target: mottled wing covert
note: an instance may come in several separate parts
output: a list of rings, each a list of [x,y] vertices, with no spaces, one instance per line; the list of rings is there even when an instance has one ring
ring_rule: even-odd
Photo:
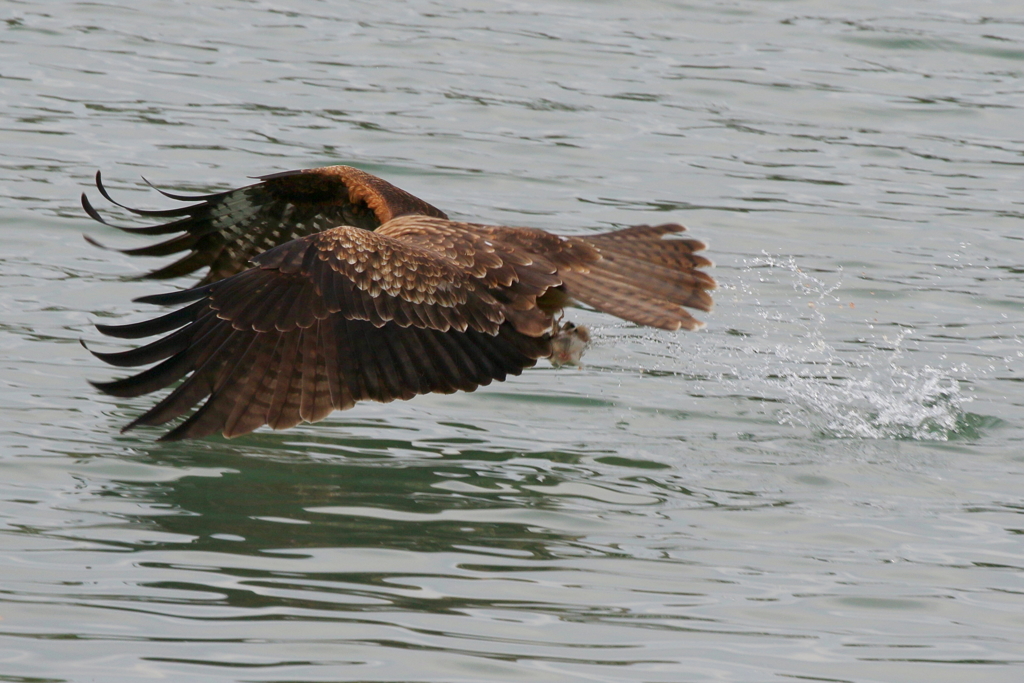
[[[256,267],[214,283],[182,292],[146,297],[139,301],[185,307],[153,320],[121,326],[98,326],[101,332],[114,337],[139,338],[161,334],[167,335],[137,349],[95,355],[118,367],[157,364],[131,377],[96,385],[101,391],[120,397],[140,396],[181,382],[166,398],[127,426],[157,425],[187,414],[188,418],[164,437],[169,440],[200,437],[217,432],[236,437],[266,424],[277,429],[314,421],[366,399],[385,402],[431,392],[468,391],[518,373],[549,353],[550,317],[537,309],[515,310],[513,299],[499,300],[488,285],[507,266],[490,251],[473,258],[465,255],[475,241],[470,232],[452,242],[455,252],[465,260],[462,266],[429,250],[385,234],[343,227],[289,242],[256,258]],[[558,280],[543,271],[530,277],[540,287]],[[533,336],[516,328],[521,321]]]

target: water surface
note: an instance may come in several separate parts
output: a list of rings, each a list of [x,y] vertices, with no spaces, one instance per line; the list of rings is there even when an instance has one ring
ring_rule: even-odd
[[[1024,659],[1024,430],[1022,121],[1024,28],[1016,3],[604,2],[74,2],[6,2],[0,27],[0,350],[0,680],[19,681],[644,681],[1019,681]],[[113,375],[78,343],[104,344],[92,323],[137,319],[151,310],[129,300],[170,286],[130,280],[152,264],[88,246],[80,234],[123,246],[137,243],[85,218],[77,200],[98,168],[125,203],[168,207],[139,177],[174,191],[208,192],[245,184],[248,176],[333,163],[349,163],[387,178],[459,218],[587,234],[630,224],[679,221],[710,243],[721,288],[704,332],[683,335],[640,329],[591,312],[573,313],[597,333],[584,370],[540,368],[473,393],[359,407],[315,425],[239,438],[158,445],[158,430],[118,431],[151,402],[102,397],[85,382]]]

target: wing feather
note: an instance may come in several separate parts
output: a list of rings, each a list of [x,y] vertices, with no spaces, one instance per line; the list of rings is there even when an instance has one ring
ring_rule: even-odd
[[[236,404],[245,404],[253,377],[251,370],[253,366],[252,357],[260,353],[260,344],[254,334],[236,332],[232,334],[236,341],[232,346],[233,354],[221,356],[219,369],[209,388],[209,395],[204,404],[184,421],[165,435],[164,440],[175,440],[203,435],[222,428],[226,434],[231,432],[225,425]]]
[[[193,373],[168,395],[154,406],[124,427],[122,431],[127,431],[139,425],[153,426],[163,424],[186,413],[195,405],[210,393],[211,374],[217,369],[215,362],[220,362],[222,350],[240,333],[222,324],[211,337],[202,341],[209,346],[191,347],[197,351],[195,357],[183,359]]]
[[[320,339],[320,348],[322,348],[331,404],[335,409],[342,410],[352,407],[356,401],[350,390],[345,369],[339,356],[341,342],[336,335],[337,320],[328,318],[319,325]]]
[[[253,368],[245,380],[246,384],[232,408],[225,421],[223,429],[225,436],[241,435],[250,432],[266,423],[273,382],[276,376],[274,369],[276,365],[275,360],[282,337],[281,333],[275,332],[262,339],[253,363]]]
[[[292,385],[296,374],[295,369],[300,360],[298,356],[301,331],[295,330],[290,330],[283,334],[281,351],[273,368],[274,378],[270,403],[265,422],[274,429],[283,429],[297,424],[300,420],[295,403]]]
[[[187,275],[207,266],[211,268],[202,282],[213,282],[246,269],[250,259],[267,250],[296,238],[341,225],[348,225],[372,230],[398,216],[412,214],[446,218],[440,210],[379,178],[346,165],[271,174],[261,177],[258,183],[233,190],[205,195],[187,196],[160,191],[164,196],[177,201],[198,202],[189,206],[166,210],[147,210],[130,207],[113,200],[97,172],[96,186],[102,196],[115,205],[142,217],[178,219],[165,224],[136,227],[121,226],[110,223],[94,208],[86,195],[82,195],[82,206],[90,217],[103,224],[130,233],[149,235],[184,233],[158,244],[120,251],[131,255],[158,256],[189,252],[184,258],[146,274],[144,278],[163,279]]]

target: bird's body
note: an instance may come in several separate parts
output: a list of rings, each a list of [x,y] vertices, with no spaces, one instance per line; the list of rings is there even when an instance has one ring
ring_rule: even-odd
[[[116,366],[156,365],[135,375],[95,386],[114,396],[139,396],[181,382],[170,394],[128,426],[160,424],[188,414],[164,439],[192,438],[220,432],[229,437],[247,433],[265,424],[280,430],[304,420],[313,422],[364,399],[389,401],[431,392],[467,391],[520,372],[568,342],[553,317],[575,301],[639,324],[668,329],[700,327],[684,306],[709,311],[714,280],[699,269],[711,263],[695,253],[706,246],[697,240],[661,238],[684,230],[680,225],[640,226],[584,237],[561,237],[537,229],[482,225],[451,221],[440,210],[374,176],[350,167],[338,166],[264,176],[259,183],[228,192],[196,197],[163,194],[195,204],[165,211],[128,210],[139,215],[175,219],[165,224],[123,230],[144,234],[182,233],[164,242],[125,253],[156,256],[188,251],[185,257],[146,276],[156,278],[177,277],[209,266],[209,271],[194,289],[139,299],[149,303],[184,306],[159,318],[122,326],[97,326],[106,335],[124,338],[163,337],[133,350],[95,355]],[[92,218],[105,222],[83,194],[83,205]],[[112,201],[97,173],[97,186],[103,196]]]

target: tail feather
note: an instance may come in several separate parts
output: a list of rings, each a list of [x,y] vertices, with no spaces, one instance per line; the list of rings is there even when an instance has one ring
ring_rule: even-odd
[[[575,299],[607,313],[641,325],[676,331],[681,328],[692,330],[700,328],[703,324],[695,319],[681,306],[653,296],[634,286],[604,279],[596,278],[587,273],[570,273],[565,276],[565,285]]]
[[[707,244],[700,240],[688,238],[661,239],[663,235],[684,232],[686,228],[678,224],[665,224],[657,226],[638,225],[616,231],[590,236],[586,240],[597,246],[602,253],[617,253],[658,265],[676,268],[693,268],[710,267],[714,265],[712,261],[695,253],[707,249]]]
[[[713,302],[705,290],[715,287],[715,282],[706,273],[688,268],[680,270],[676,270],[623,256],[603,253],[604,259],[591,266],[590,272],[593,276],[616,281],[642,290],[651,296],[706,311],[710,310]]]
[[[598,250],[602,258],[589,266],[588,272],[570,272],[561,274],[568,293],[577,300],[605,312],[639,324],[671,330],[683,328],[692,330],[703,326],[684,307],[707,311],[711,310],[713,303],[708,291],[717,288],[714,279],[699,269],[713,265],[709,260],[694,253],[707,247],[702,241],[690,239],[661,239],[665,235],[681,232],[686,229],[676,223],[654,226],[640,225],[584,239]]]
[[[588,237],[588,240],[627,240],[631,241],[640,240],[652,240],[656,241],[665,234],[677,233],[686,231],[685,227],[679,224],[669,223],[655,226],[645,225],[638,225],[595,235]]]
[[[707,246],[698,240],[678,239],[652,240],[640,242],[624,242],[620,240],[598,240],[588,238],[600,251],[602,255],[618,254],[650,263],[676,269],[685,269],[713,267],[714,263],[709,259],[695,252],[702,250]]]

